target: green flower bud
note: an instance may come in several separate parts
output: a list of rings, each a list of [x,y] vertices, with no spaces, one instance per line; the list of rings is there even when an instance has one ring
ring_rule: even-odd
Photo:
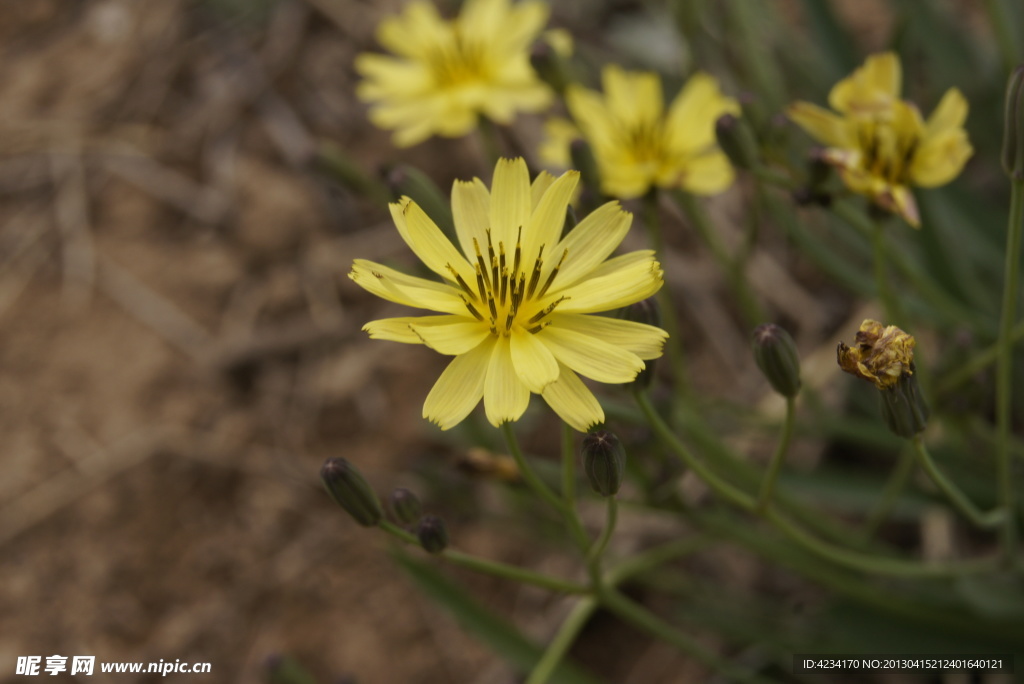
[[[376,526],[384,516],[378,498],[364,478],[352,464],[341,458],[332,458],[326,460],[320,471],[321,479],[332,498],[359,524],[366,527]]]
[[[428,553],[435,554],[442,552],[448,546],[448,536],[445,524],[440,517],[432,515],[427,515],[422,517],[418,526],[416,533],[421,545]]]
[[[1011,73],[1006,93],[1002,164],[1005,171],[1013,180],[1024,180],[1024,65],[1020,65]]]
[[[773,324],[764,324],[755,328],[753,335],[753,347],[754,357],[758,367],[778,393],[788,398],[795,397],[801,388],[800,369],[800,362],[795,343],[790,335],[780,326]]]
[[[405,196],[413,200],[436,224],[450,240],[457,240],[453,216],[450,203],[432,179],[417,168],[406,164],[400,164],[386,169],[385,180],[395,200]]]
[[[571,142],[569,147],[572,167],[579,170],[584,191],[588,191],[595,195],[601,193],[601,177],[598,165],[591,146],[585,139],[577,138]]]
[[[757,141],[751,128],[743,119],[732,114],[726,113],[719,117],[715,124],[715,133],[719,146],[735,167],[749,170],[758,166],[760,155]]]
[[[929,415],[929,410],[921,394],[913,364],[910,363],[910,372],[901,374],[896,382],[890,387],[880,390],[882,418],[892,432],[900,437],[911,438],[925,429]]]
[[[551,43],[543,39],[538,41],[532,46],[529,57],[531,65],[539,78],[553,90],[560,95],[564,94],[570,80],[563,56],[559,52]]]
[[[418,522],[422,513],[422,507],[420,502],[416,495],[407,489],[399,488],[393,491],[389,499],[389,506],[392,516],[397,523],[401,525],[410,525]]]
[[[598,430],[587,434],[582,443],[582,450],[585,472],[593,490],[602,496],[611,496],[616,494],[620,487],[624,476],[626,455],[621,443],[615,434],[602,430]]]

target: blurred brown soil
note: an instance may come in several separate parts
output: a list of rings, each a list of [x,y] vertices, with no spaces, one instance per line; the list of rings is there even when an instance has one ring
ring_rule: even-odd
[[[6,3],[0,18],[0,424],[4,442],[0,489],[0,681],[12,681],[18,655],[95,655],[99,661],[209,661],[214,673],[178,681],[258,682],[270,654],[291,653],[325,682],[349,673],[362,682],[511,682],[502,662],[414,589],[388,557],[384,540],[347,520],[317,487],[316,472],[325,457],[342,455],[355,461],[381,492],[410,482],[409,470],[445,467],[451,451],[420,418],[420,405],[444,360],[418,347],[397,354],[393,345],[370,343],[359,329],[365,321],[399,310],[371,300],[344,277],[353,258],[408,258],[383,209],[317,174],[311,161],[319,140],[331,140],[369,172],[396,158],[417,163],[441,181],[482,173],[469,142],[437,141],[398,154],[354,100],[353,55],[372,46],[372,26],[395,3],[313,0],[305,2],[41,0]],[[721,305],[722,274],[694,251],[678,249],[665,260],[670,283],[684,305],[697,382],[736,396],[764,391],[747,358],[745,334]],[[590,638],[635,649],[594,649],[596,668],[614,681],[673,682],[700,676],[671,650],[600,628]],[[817,343],[836,322],[830,302],[817,300],[772,259],[759,257],[751,278],[806,340]],[[565,606],[543,595],[456,572],[481,601],[510,616],[538,640],[550,634]],[[578,572],[555,554],[537,552],[513,534],[489,532],[469,516],[452,520],[458,546],[496,558]],[[730,225],[730,201],[713,205],[717,220]]]

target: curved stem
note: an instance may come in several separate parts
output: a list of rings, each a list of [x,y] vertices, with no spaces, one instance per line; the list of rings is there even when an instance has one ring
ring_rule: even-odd
[[[575,510],[575,452],[573,447],[574,431],[568,424],[562,423],[562,497],[565,507]]]
[[[888,254],[884,226],[881,220],[876,219],[873,223],[871,234],[876,292],[883,307],[886,325],[904,324],[898,302],[893,293],[888,277]]]
[[[674,646],[682,652],[696,659],[709,667],[726,675],[730,681],[746,681],[763,682],[768,681],[750,672],[740,669],[706,649],[695,640],[614,589],[609,589],[601,594],[600,599],[602,604],[625,621]]]
[[[981,512],[954,483],[947,478],[933,461],[919,433],[911,440],[919,462],[935,483],[949,499],[957,509],[975,525],[982,528],[990,528],[999,525],[1003,522],[1007,512],[1006,509],[998,508],[986,513]]]
[[[483,147],[487,162],[490,164],[490,168],[494,167],[502,156],[501,147],[499,142],[495,123],[485,116],[480,115],[478,119],[478,129],[481,142]]]
[[[592,597],[585,597],[577,602],[556,633],[542,657],[537,663],[524,684],[546,684],[586,623],[598,606],[597,600]]]
[[[607,515],[605,527],[601,535],[594,543],[588,553],[588,563],[598,565],[602,555],[615,529],[617,522],[617,513],[618,509],[616,496],[607,496]]]
[[[883,489],[880,501],[872,511],[865,524],[863,535],[864,542],[870,540],[878,528],[891,512],[899,495],[905,486],[907,480],[912,472],[915,458],[915,450],[905,447],[901,452],[897,463]]]
[[[793,432],[795,412],[795,397],[786,397],[786,412],[781,435],[767,472],[762,484],[757,503],[757,510],[762,513],[770,503],[774,490],[776,479],[789,447]]]
[[[589,587],[547,575],[526,570],[519,567],[485,559],[451,549],[446,549],[438,555],[452,563],[476,571],[502,578],[547,589],[564,594],[586,594],[590,592]],[[403,542],[418,545],[419,541],[416,536],[386,520],[379,523],[380,528]]]
[[[507,422],[501,425],[510,452],[524,481],[534,492],[538,496],[549,504],[562,515],[577,545],[585,552],[590,546],[590,541],[583,529],[575,510],[567,506],[565,501],[561,499],[545,484],[538,477],[523,455],[511,423]]]
[[[752,497],[719,477],[692,454],[686,446],[667,425],[654,408],[646,392],[635,392],[636,400],[649,423],[664,443],[693,471],[720,496],[737,506],[745,510],[752,511],[756,508],[756,503]]]
[[[1012,387],[1012,356],[1013,348],[1011,334],[1016,314],[1016,306],[1019,289],[1019,270],[1022,228],[1024,228],[1024,180],[1012,180],[1011,201],[1007,235],[1001,320],[997,345],[998,349],[996,379],[997,404],[996,408],[997,428],[997,482],[1000,504],[1006,514],[1001,536],[1005,563],[1012,563],[1016,553],[1015,511],[1010,462],[1010,434]]]

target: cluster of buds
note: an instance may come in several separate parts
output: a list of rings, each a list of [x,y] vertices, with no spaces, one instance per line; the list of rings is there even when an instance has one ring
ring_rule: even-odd
[[[379,525],[384,515],[379,499],[362,474],[348,460],[341,458],[329,458],[323,465],[320,472],[321,479],[329,495],[359,524],[365,527],[373,527]],[[405,488],[398,488],[391,493],[388,507],[392,517],[400,526],[415,527],[415,533],[422,547],[428,552],[434,554],[442,552],[448,546],[448,537],[443,519],[433,515],[422,515],[422,506],[415,494]]]
[[[920,391],[914,369],[913,357],[916,340],[896,326],[884,326],[876,320],[866,319],[861,325],[852,347],[840,342],[837,349],[837,361],[842,370],[873,383],[880,392],[883,419],[894,433],[904,438],[912,438],[926,428],[929,412]]]

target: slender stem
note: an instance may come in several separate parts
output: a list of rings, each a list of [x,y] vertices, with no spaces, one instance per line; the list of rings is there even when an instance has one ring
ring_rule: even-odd
[[[737,506],[745,510],[752,511],[756,508],[756,503],[752,497],[719,477],[692,454],[686,446],[669,427],[653,407],[647,394],[641,391],[635,393],[636,399],[648,422],[658,435],[661,440],[692,470],[709,486],[720,496]]]
[[[498,138],[496,127],[493,121],[481,114],[478,119],[478,130],[486,158],[492,168],[502,156],[501,148]]]
[[[662,320],[662,326],[668,334],[664,352],[668,359],[675,385],[675,397],[688,395],[688,373],[680,334],[681,328],[668,283],[666,283],[655,295],[659,307]],[[642,210],[642,219],[648,233],[649,242],[659,258],[664,259],[666,255],[664,242],[660,224],[658,207],[659,197],[657,188],[653,188],[643,197]]]
[[[983,370],[997,361],[999,354],[1000,347],[998,342],[977,353],[971,358],[946,374],[936,382],[935,393],[944,394],[951,392]],[[1024,339],[1024,320],[1014,326],[1010,334],[1010,342],[1013,346]]]
[[[509,450],[525,483],[542,499],[548,503],[559,512],[564,512],[564,503],[536,474],[523,455],[517,439],[511,422],[504,422],[501,426]]]
[[[987,572],[993,568],[992,559],[982,559],[957,563],[924,563],[897,558],[877,556],[856,552],[833,545],[816,538],[799,528],[774,509],[769,509],[765,516],[783,533],[809,551],[836,564],[872,574],[905,577],[955,577],[978,572]]]
[[[898,301],[894,295],[888,277],[888,253],[884,226],[882,220],[876,218],[871,234],[873,253],[875,286],[878,297],[882,304],[884,312],[886,325],[899,324],[905,324],[899,306]]]
[[[547,575],[526,570],[519,567],[485,559],[451,549],[445,549],[439,555],[451,563],[476,571],[565,594],[586,594],[590,592],[589,587]],[[416,536],[385,520],[379,523],[380,528],[404,542],[419,545]]]
[[[788,450],[793,433],[795,412],[795,397],[786,397],[786,412],[782,430],[777,446],[762,484],[757,504],[757,510],[762,513],[768,506],[772,497],[777,477]]]
[[[614,589],[609,589],[601,594],[600,599],[602,604],[625,621],[674,646],[682,652],[700,661],[709,667],[726,675],[730,681],[749,681],[762,682],[767,681],[749,672],[738,668],[706,649],[695,640]]]
[[[1013,24],[1003,0],[986,0],[984,5],[989,18],[989,23],[996,40],[1004,67],[1007,72],[1011,71],[1019,61],[1017,43],[1013,28]]]
[[[864,542],[870,540],[881,524],[890,514],[913,469],[915,457],[915,450],[906,446],[901,452],[897,463],[884,486],[880,500],[867,519],[863,535]]]
[[[730,254],[703,208],[692,195],[678,191],[674,196],[727,277],[731,288],[736,296],[744,319],[748,325],[753,326],[763,321],[763,315],[742,269],[743,263],[736,257]]]
[[[601,535],[594,543],[588,553],[588,562],[598,566],[601,557],[614,532],[617,522],[617,517],[618,507],[616,498],[613,494],[612,496],[607,497],[607,511],[606,523]]]
[[[545,484],[538,477],[526,460],[520,448],[511,422],[506,422],[501,425],[509,449],[523,479],[532,490],[561,514],[567,524],[568,528],[579,548],[585,552],[590,546],[590,541],[582,527],[575,509],[567,506],[565,501],[561,499]]]
[[[950,500],[957,509],[975,525],[982,528],[990,528],[1002,524],[1007,513],[1006,509],[998,508],[986,513],[980,511],[953,482],[946,477],[932,459],[929,452],[924,444],[920,434],[916,434],[912,441],[919,462],[935,483]]]
[[[1012,396],[1012,359],[1013,348],[1011,333],[1016,316],[1016,306],[1019,289],[1019,272],[1022,228],[1024,228],[1024,180],[1014,179],[1012,183],[1010,213],[1008,226],[1000,329],[997,343],[998,351],[996,376],[997,460],[997,482],[1000,504],[1006,514],[1002,529],[1001,539],[1005,561],[1008,565],[1014,561],[1017,545],[1015,522],[1015,511],[1010,458],[1010,439]]]
[[[537,663],[524,684],[544,684],[548,681],[584,626],[599,605],[594,597],[584,597],[577,602],[559,628],[542,657]]]
[[[562,429],[562,498],[565,506],[570,509],[575,509],[575,487],[576,483],[575,472],[575,459],[576,455],[573,447],[574,437],[574,430],[567,424],[563,422]]]

